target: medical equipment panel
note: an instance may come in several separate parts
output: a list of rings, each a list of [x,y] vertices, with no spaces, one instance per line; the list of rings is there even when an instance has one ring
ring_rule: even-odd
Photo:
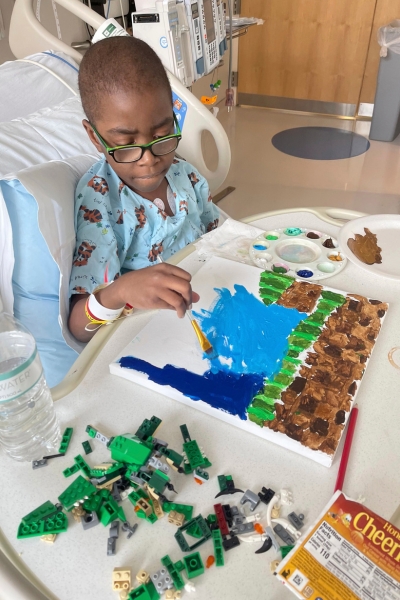
[[[199,6],[201,13],[200,23],[202,36],[203,51],[205,62],[205,74],[210,73],[214,68],[218,66],[220,60],[218,34],[217,9],[216,0],[199,0]]]
[[[227,49],[226,29],[224,5],[223,0],[217,0],[217,10],[218,30],[219,46],[219,50],[220,58],[222,57]]]
[[[199,9],[199,0],[184,0],[191,41],[192,54],[194,66],[194,79],[196,80],[203,76],[205,68],[201,35],[200,21],[201,15]]]

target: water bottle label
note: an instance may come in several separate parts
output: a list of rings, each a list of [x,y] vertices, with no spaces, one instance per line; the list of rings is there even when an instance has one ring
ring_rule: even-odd
[[[0,403],[11,401],[26,393],[30,389],[39,381],[43,371],[40,359],[36,349],[31,358],[18,367],[6,373],[0,375]]]

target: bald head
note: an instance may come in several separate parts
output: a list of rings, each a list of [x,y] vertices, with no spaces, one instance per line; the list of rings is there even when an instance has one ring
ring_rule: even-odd
[[[164,68],[159,58],[149,45],[135,37],[121,36],[101,40],[88,49],[81,63],[79,73],[79,87],[83,108],[89,121],[94,124],[99,116],[99,111],[106,96],[124,93],[131,94],[142,94],[162,90],[166,91],[172,103],[172,94],[170,84]]]

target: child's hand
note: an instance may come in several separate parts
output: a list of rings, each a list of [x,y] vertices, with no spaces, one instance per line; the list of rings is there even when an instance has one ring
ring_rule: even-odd
[[[100,303],[110,308],[114,308],[110,304],[110,294],[114,294],[111,302],[119,307],[127,303],[135,308],[148,309],[157,309],[164,308],[176,310],[178,317],[184,317],[186,310],[191,307],[192,303],[199,301],[199,295],[191,290],[191,275],[179,267],[164,263],[157,265],[126,273],[110,286],[98,292],[97,297]]]

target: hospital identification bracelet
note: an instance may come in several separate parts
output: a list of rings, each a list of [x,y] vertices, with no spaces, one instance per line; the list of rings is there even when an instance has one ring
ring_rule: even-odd
[[[89,295],[85,304],[85,312],[87,319],[91,322],[84,328],[88,331],[92,331],[103,325],[109,324],[117,320],[126,309],[127,307],[125,306],[119,309],[110,309],[105,307],[99,303],[96,297],[96,293],[107,286],[103,284],[95,289],[92,294]],[[99,327],[93,328],[89,327],[90,323]]]

